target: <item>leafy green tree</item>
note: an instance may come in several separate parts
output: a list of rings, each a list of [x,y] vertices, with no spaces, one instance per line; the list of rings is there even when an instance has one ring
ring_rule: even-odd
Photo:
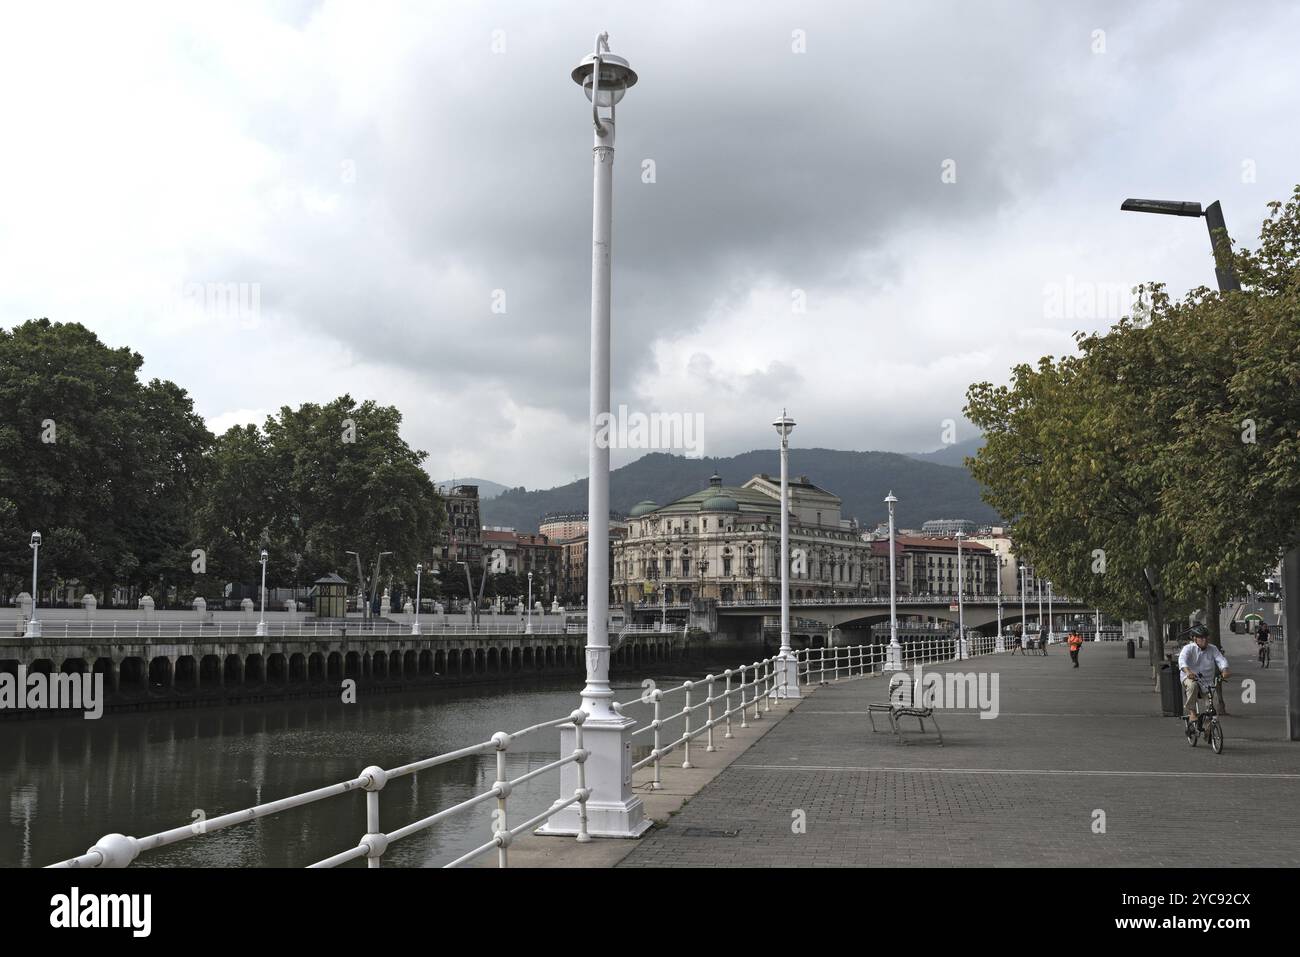
[[[378,551],[392,551],[383,561],[381,575],[412,584],[415,563],[431,564],[438,533],[445,519],[445,506],[421,464],[428,453],[411,449],[399,434],[401,415],[395,408],[356,402],[346,394],[325,405],[309,403],[268,417],[261,431],[252,425],[232,429],[218,439],[199,517],[197,539],[209,549],[210,572],[251,583],[261,574],[256,561],[262,547],[270,553],[267,575],[268,587],[308,588],[315,579],[333,570],[348,578],[355,565],[347,550],[360,552],[369,577]]]
[[[114,584],[163,594],[188,571],[189,558],[180,561],[192,506],[193,481],[212,439],[185,391],[172,383],[155,380],[142,384],[137,375],[144,360],[127,348],[111,349],[83,325],[38,319],[0,332],[0,535],[0,578],[9,592],[31,571],[27,542],[32,530],[42,531],[42,582],[77,580],[110,600]]]

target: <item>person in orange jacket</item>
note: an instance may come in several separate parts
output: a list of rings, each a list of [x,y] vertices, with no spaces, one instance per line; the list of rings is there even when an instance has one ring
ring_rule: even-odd
[[[1080,649],[1083,643],[1083,639],[1076,629],[1070,632],[1067,640],[1069,648],[1069,652],[1074,664],[1073,667],[1078,668],[1078,657]]]

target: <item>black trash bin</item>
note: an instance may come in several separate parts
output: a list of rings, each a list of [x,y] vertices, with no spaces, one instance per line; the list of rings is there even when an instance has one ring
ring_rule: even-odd
[[[1181,688],[1176,667],[1170,660],[1159,665],[1159,683],[1161,698],[1162,713],[1166,716],[1180,716],[1182,712],[1182,699]]]
[[[1130,638],[1127,642],[1127,659],[1135,659],[1135,642]]]

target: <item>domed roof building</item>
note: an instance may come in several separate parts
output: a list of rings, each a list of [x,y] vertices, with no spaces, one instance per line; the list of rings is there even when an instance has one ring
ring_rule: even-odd
[[[780,481],[764,474],[754,476],[740,486],[728,486],[715,471],[704,488],[659,507],[652,500],[639,503],[629,513],[628,538],[616,544],[612,569],[615,600],[621,602],[681,605],[703,597],[722,601],[779,599]],[[841,499],[801,476],[790,478],[791,549],[801,549],[807,558],[791,578],[791,598],[866,595],[873,589],[873,578],[866,564],[873,560],[870,547],[860,536],[856,521],[841,518]]]

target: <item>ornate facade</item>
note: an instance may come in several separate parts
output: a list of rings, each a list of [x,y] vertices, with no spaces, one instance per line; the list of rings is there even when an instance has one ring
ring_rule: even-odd
[[[680,603],[703,597],[725,601],[751,599],[778,600],[780,584],[780,479],[758,474],[739,487],[724,486],[716,474],[707,488],[663,506],[647,501],[636,505],[629,514],[627,537],[615,545],[612,569],[615,601]],[[875,593],[871,544],[862,540],[856,522],[841,518],[841,499],[801,476],[790,481],[790,545],[792,558],[791,597],[864,597]]]

